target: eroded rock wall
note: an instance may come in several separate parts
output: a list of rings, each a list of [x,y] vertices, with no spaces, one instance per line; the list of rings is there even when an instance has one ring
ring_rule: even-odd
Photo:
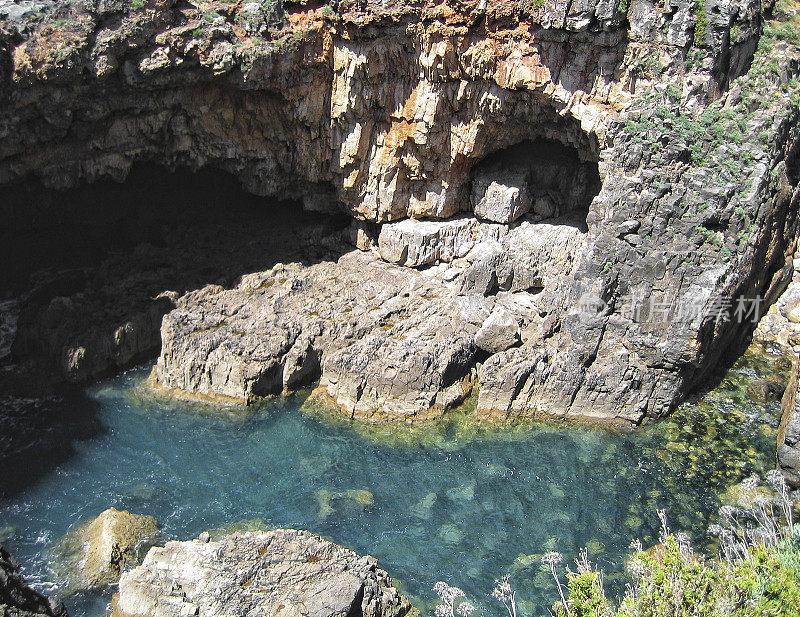
[[[319,360],[327,392],[347,410],[378,411],[397,395],[397,384],[414,384],[421,373],[430,378],[411,389],[417,412],[464,397],[449,390],[454,384],[477,383],[479,412],[495,417],[543,414],[587,417],[634,423],[666,413],[754,327],[732,313],[740,299],[772,301],[788,279],[797,229],[797,115],[792,86],[798,55],[791,44],[756,51],[764,19],[757,1],[652,3],[635,0],[624,10],[617,3],[411,2],[287,6],[286,15],[254,17],[234,4],[180,5],[165,1],[124,8],[113,3],[57,5],[41,25],[5,32],[7,89],[0,127],[0,182],[9,183],[35,175],[54,186],[68,186],[109,174],[122,178],[135,160],[148,159],[172,165],[214,165],[235,173],[251,192],[303,197],[314,208],[336,199],[362,223],[357,245],[408,267],[438,267],[468,259],[438,282],[461,298],[475,292],[492,303],[501,291],[531,295],[516,335],[507,317],[497,315],[491,325],[506,327],[506,334],[482,335],[480,348],[468,327],[449,339],[465,341],[457,362],[430,370],[424,344],[404,351],[401,380],[391,378],[398,342],[358,351],[365,341],[335,352],[341,362]],[[538,242],[512,231],[520,224],[553,224],[527,214],[497,234],[470,216],[474,172],[486,157],[525,141],[551,140],[569,148],[583,164],[597,164],[602,187],[576,223],[580,238],[533,227],[551,243],[548,251],[529,251]],[[217,342],[225,357],[208,363],[209,349],[195,347],[193,324],[208,294],[190,294],[166,321],[157,375],[165,387],[246,399],[284,384],[299,328],[280,328],[266,336],[258,326],[279,308],[277,298],[260,299],[236,333],[260,338],[257,346]],[[445,302],[424,319],[445,321],[453,314]],[[418,218],[445,219],[447,227],[430,232]],[[404,310],[413,322],[432,305],[426,300],[418,312]],[[219,367],[246,367],[229,380]],[[347,321],[334,311],[329,320]],[[299,281],[317,275],[299,272]]]

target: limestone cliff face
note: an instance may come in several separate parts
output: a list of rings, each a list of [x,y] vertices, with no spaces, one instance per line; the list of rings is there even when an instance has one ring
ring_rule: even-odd
[[[547,137],[575,146],[583,157],[595,161],[608,141],[608,124],[628,103],[637,84],[648,77],[645,65],[655,62],[669,73],[681,72],[696,20],[694,4],[683,2],[657,9],[646,2],[634,2],[625,14],[615,2],[581,3],[554,2],[526,10],[521,2],[387,3],[357,9],[345,2],[317,8],[301,3],[288,6],[282,29],[254,34],[248,12],[225,2],[213,2],[186,9],[168,0],[134,4],[72,2],[57,6],[32,35],[5,33],[4,57],[7,110],[3,117],[0,180],[5,183],[34,174],[53,186],[68,186],[110,174],[123,176],[134,161],[147,157],[171,164],[218,165],[236,172],[250,189],[261,194],[294,194],[319,190],[315,183],[331,183],[339,199],[359,218],[379,222],[414,216],[448,217],[464,209],[470,168],[485,155],[528,138]],[[708,27],[709,59],[693,76],[701,84],[694,89],[713,95],[745,69],[761,26],[757,1],[721,4]],[[730,42],[727,32],[737,26],[741,41]]]
[[[325,209],[338,202],[360,222],[358,244],[408,268],[463,259],[486,239],[502,248],[482,246],[462,266],[473,270],[458,292],[492,298],[500,291],[527,295],[510,348],[465,343],[458,362],[440,367],[433,388],[445,393],[474,373],[482,412],[492,415],[565,414],[636,422],[668,412],[752,326],[732,317],[735,302],[759,295],[772,300],[790,274],[785,265],[796,239],[796,108],[792,100],[797,53],[790,45],[756,51],[764,25],[760,3],[751,0],[690,2],[465,2],[302,3],[184,4],[160,1],[126,4],[103,0],[98,5],[66,3],[50,8],[41,23],[9,20],[0,39],[0,71],[4,85],[0,132],[0,184],[37,176],[54,187],[68,186],[110,175],[121,179],[138,159],[194,167],[213,165],[235,173],[248,189],[259,194],[302,197],[308,208]],[[471,217],[483,163],[522,143],[548,143],[571,148],[581,163],[599,166],[598,195],[591,191],[575,235],[540,229],[569,259],[519,266],[526,250],[509,250],[517,235],[483,231],[476,219],[455,231],[419,232],[404,219]],[[285,343],[266,359],[238,345],[199,358],[186,336],[165,322],[169,335],[158,366],[166,385],[215,391],[213,376],[239,360],[248,367],[247,384],[261,383],[288,369]],[[349,373],[398,352],[402,340],[348,352],[340,339],[332,343],[336,360],[311,335],[309,376],[320,373],[334,399],[346,389],[345,408],[357,408],[365,386],[343,383]],[[484,203],[526,201],[528,189],[488,180]],[[537,201],[522,208],[534,226],[564,209]],[[244,382],[231,386],[226,376],[222,393],[250,394]],[[461,253],[422,245],[445,239]],[[439,404],[427,380],[423,406]],[[371,407],[389,395],[368,387]],[[436,254],[434,261],[410,263],[410,255]],[[499,249],[497,260],[478,258]],[[465,228],[472,236],[453,242]]]

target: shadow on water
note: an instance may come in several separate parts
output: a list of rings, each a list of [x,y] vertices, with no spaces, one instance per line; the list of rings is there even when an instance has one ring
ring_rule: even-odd
[[[12,408],[6,407],[0,418],[0,499],[12,498],[17,493],[35,484],[39,479],[66,462],[78,452],[76,444],[103,437],[104,429],[98,415],[99,404],[83,392],[70,391],[57,395],[52,395],[39,399],[20,400]]]

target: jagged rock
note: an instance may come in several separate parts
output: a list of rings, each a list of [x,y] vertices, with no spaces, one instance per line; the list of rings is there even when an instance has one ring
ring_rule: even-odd
[[[355,553],[305,531],[276,530],[271,532],[234,534],[219,541],[168,542],[165,547],[152,548],[141,566],[123,575],[113,609],[114,617],[162,617],[192,615],[203,617],[252,617],[279,613],[299,617],[344,617],[357,614],[366,617],[401,617],[418,613],[392,585],[391,580],[371,556],[360,557]]]
[[[67,581],[70,592],[116,584],[124,570],[139,563],[144,551],[156,541],[158,530],[156,521],[153,517],[133,514],[111,508],[102,513],[96,518],[67,533],[57,544],[54,549],[54,558],[61,576]]]
[[[0,614],[9,617],[68,617],[67,611],[60,601],[48,598],[28,586],[20,572],[20,565],[0,545]]]
[[[482,220],[500,223],[511,223],[530,210],[533,204],[532,198],[528,188],[528,178],[524,169],[514,168],[499,170],[482,174],[474,179],[472,185],[472,197],[473,211],[476,217]]]
[[[472,216],[442,221],[424,221],[408,219],[395,223],[383,224],[378,240],[378,246],[381,257],[386,261],[412,267],[427,265],[439,261],[449,262],[456,258],[463,257],[475,246],[477,233],[487,238],[491,228],[479,225]]]
[[[520,339],[519,325],[510,313],[502,307],[497,307],[489,316],[475,335],[475,342],[478,347],[490,353],[496,353],[510,348],[519,343]]]
[[[229,290],[211,286],[180,298],[178,309],[166,315],[162,325],[163,347],[154,374],[159,386],[189,394],[224,397],[246,401],[285,389],[309,385],[321,373],[320,385],[346,414],[375,420],[395,414],[404,419],[421,419],[439,413],[467,395],[461,383],[477,350],[472,339],[481,322],[473,323],[462,297],[439,281],[408,268],[386,263],[369,254],[353,251],[337,260],[304,267],[299,264],[280,265],[268,271],[244,277],[239,287]]]
[[[797,395],[800,381],[800,362],[796,362],[781,402],[781,421],[778,433],[778,467],[782,472],[787,483],[790,487],[796,489],[800,488],[800,400]]]

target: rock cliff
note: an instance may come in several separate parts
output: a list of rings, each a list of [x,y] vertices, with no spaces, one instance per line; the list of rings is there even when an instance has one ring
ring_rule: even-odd
[[[351,415],[429,417],[477,388],[479,412],[495,417],[543,414],[636,423],[668,412],[755,327],[737,308],[758,298],[769,305],[789,279],[797,229],[797,51],[791,39],[793,4],[761,5],[753,0],[586,2],[539,1],[353,2],[178,3],[161,0],[50,3],[44,0],[7,18],[0,40],[0,72],[4,85],[0,123],[0,183],[8,185],[35,177],[56,188],[107,177],[123,178],[135,161],[150,160],[172,166],[216,166],[235,174],[252,193],[300,198],[309,210],[343,209],[354,217],[353,241],[369,254],[253,276],[229,291],[211,288],[185,295],[164,321],[156,379],[167,389],[244,399],[309,383],[319,375],[326,394]],[[303,296],[323,308],[298,312]]]

